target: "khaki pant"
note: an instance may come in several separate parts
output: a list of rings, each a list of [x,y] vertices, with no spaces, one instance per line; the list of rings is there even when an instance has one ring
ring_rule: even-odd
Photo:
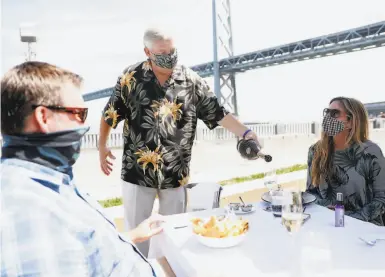
[[[152,213],[154,203],[157,193],[159,200],[159,214],[168,215],[176,214],[185,212],[186,202],[185,200],[186,196],[185,189],[181,187],[173,189],[166,189],[162,190],[139,186],[122,180],[122,192],[124,209],[125,231],[131,230],[138,226],[143,221],[149,217]],[[145,241],[137,245],[138,248],[145,257],[148,257],[150,241]]]

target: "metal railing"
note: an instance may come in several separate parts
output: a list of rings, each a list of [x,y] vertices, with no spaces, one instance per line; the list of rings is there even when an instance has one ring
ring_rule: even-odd
[[[278,135],[307,135],[313,134],[318,135],[320,131],[320,124],[316,122],[306,122],[304,123],[247,123],[246,126],[255,132],[259,137],[266,137]],[[195,140],[196,142],[203,141],[226,141],[236,139],[235,135],[222,127],[218,127],[213,130],[210,130],[205,127],[199,127],[196,129]],[[94,133],[87,133],[82,140],[82,147],[85,149],[97,149],[99,135]],[[124,141],[123,132],[115,132],[110,134],[108,141],[108,147],[118,148],[123,147]],[[370,129],[380,129],[385,128],[385,119],[378,119],[370,119]],[[3,141],[0,139],[1,145]]]
[[[308,135],[313,134],[318,135],[320,132],[320,123],[314,122],[309,122],[305,123],[264,123],[260,124],[256,123],[249,123],[245,125],[261,137],[266,137],[280,135]],[[210,130],[205,127],[198,127],[195,136],[195,142],[204,141],[226,141],[236,139],[235,135],[222,127],[218,127],[213,130]],[[98,140],[98,134],[87,134],[83,139],[83,148],[88,149],[93,149],[97,148]],[[111,133],[108,142],[108,147],[122,147],[124,143],[123,133]],[[385,119],[378,120],[370,120],[370,128],[385,128]]]

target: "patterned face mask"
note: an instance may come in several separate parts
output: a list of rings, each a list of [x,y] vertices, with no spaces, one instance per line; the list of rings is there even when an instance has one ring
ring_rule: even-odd
[[[16,136],[12,136],[4,135],[4,145],[2,149],[2,158],[17,158],[37,163],[67,174],[72,174],[72,167],[78,158],[80,153],[81,145],[81,141],[86,132],[88,132],[89,127],[82,127],[76,129],[56,132],[43,134],[44,133],[24,134]]]
[[[153,62],[159,67],[169,69],[173,69],[177,63],[178,61],[178,54],[176,48],[172,53],[168,54],[156,54],[152,53],[152,54],[154,57]]]
[[[327,114],[327,115],[324,116],[322,124],[323,131],[329,136],[331,136],[333,137],[338,134],[342,132],[345,128],[344,122],[341,121],[335,118],[334,118]]]

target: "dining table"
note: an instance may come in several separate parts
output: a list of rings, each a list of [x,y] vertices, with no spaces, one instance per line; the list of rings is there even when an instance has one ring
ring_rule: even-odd
[[[263,202],[253,203],[256,208],[253,212],[241,216],[249,221],[249,229],[243,241],[238,245],[228,248],[211,248],[201,244],[192,230],[191,219],[196,217],[207,218],[213,215],[219,216],[225,214],[226,210],[222,208],[168,216],[163,231],[152,243],[152,247],[158,248],[167,260],[176,276],[181,277],[274,276],[278,277],[295,276],[313,277],[318,276],[348,276],[385,277],[385,241],[378,241],[373,247],[362,240],[385,239],[385,228],[347,216],[346,215],[344,227],[335,227],[334,216],[334,211],[315,204],[307,205],[305,213],[310,214],[310,219],[303,224],[298,232],[291,234],[282,225],[280,217],[276,217],[266,208],[269,204]]]

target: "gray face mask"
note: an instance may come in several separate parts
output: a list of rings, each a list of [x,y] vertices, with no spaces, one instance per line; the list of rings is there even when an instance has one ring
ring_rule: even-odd
[[[322,124],[323,131],[329,136],[331,136],[333,137],[342,132],[345,128],[344,122],[341,121],[335,118],[334,118],[327,114],[327,115],[324,116]]]
[[[178,61],[178,54],[176,49],[172,52],[174,53],[166,54],[156,54],[152,53],[152,54],[154,58],[152,59],[156,66],[157,65],[159,67],[169,69],[173,69],[177,63]]]

